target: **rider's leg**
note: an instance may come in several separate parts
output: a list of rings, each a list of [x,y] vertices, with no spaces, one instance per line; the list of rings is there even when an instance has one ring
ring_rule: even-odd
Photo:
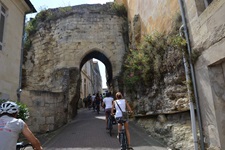
[[[130,135],[128,122],[125,122],[124,125],[126,132],[127,139],[128,147],[130,147]]]
[[[106,109],[105,114],[106,125],[106,129],[108,129],[108,119],[109,113]]]

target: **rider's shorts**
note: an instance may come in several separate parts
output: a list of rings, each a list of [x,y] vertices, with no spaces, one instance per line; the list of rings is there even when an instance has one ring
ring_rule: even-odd
[[[107,108],[106,110],[105,108],[105,112],[107,112],[111,114],[111,108]]]
[[[122,121],[122,117],[117,117],[116,120],[118,123]],[[126,122],[128,122],[128,118],[127,120],[123,120]]]

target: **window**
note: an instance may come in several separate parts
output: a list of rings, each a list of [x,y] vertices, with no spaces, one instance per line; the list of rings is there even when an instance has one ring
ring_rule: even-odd
[[[200,15],[201,15],[201,13],[214,1],[212,0],[195,0],[195,2],[197,9],[197,14]]]
[[[0,50],[4,49],[3,48],[3,39],[4,27],[5,23],[6,11],[5,7],[0,3]]]
[[[206,7],[214,0],[204,0],[205,6]]]

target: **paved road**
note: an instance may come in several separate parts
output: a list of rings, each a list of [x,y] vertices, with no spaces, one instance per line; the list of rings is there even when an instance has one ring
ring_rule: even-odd
[[[113,134],[111,138],[109,134],[105,127],[104,117],[104,113],[102,110],[99,115],[97,113],[87,109],[82,109],[78,111],[78,114],[75,119],[68,124],[57,131],[57,134],[48,141],[43,144],[45,150],[120,150],[118,138],[116,138],[117,132],[116,126],[113,126]],[[164,147],[159,142],[148,136],[148,134],[141,128],[131,121],[129,124],[130,125],[131,143],[132,147],[136,150],[168,150]]]

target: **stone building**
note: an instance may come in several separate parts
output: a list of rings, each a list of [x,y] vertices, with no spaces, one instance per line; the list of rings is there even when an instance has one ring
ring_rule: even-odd
[[[29,0],[1,0],[0,3],[0,59],[0,69],[1,67],[0,76],[0,98],[4,99],[8,99],[17,100],[17,91],[19,95],[19,90],[21,87],[21,65],[22,61],[21,59],[23,54],[22,50],[23,44],[23,39],[25,18],[25,14],[37,12],[36,11],[34,7]]]
[[[21,101],[28,105],[31,114],[28,123],[33,132],[43,132],[55,130],[69,121],[77,114],[78,102],[81,97],[81,70],[85,63],[94,58],[99,60],[106,66],[107,76],[107,83],[114,88],[118,88],[117,84],[117,78],[120,74],[123,58],[126,51],[127,33],[126,19],[116,13],[116,11],[111,9],[111,3],[106,3],[108,4],[81,5],[45,10],[41,12],[33,19],[31,23],[36,22],[34,31],[29,34],[30,45],[24,49],[23,73]],[[93,71],[95,74],[91,77],[94,85],[93,87],[98,87],[92,91],[94,92],[101,91],[102,86],[99,74],[99,68],[97,63],[93,63]]]
[[[87,61],[83,66],[81,72],[81,81],[80,96],[82,99],[86,97],[90,94],[96,93],[102,88],[101,75],[99,69],[98,62],[91,59],[92,60]]]
[[[93,72],[92,70],[93,74],[94,90],[94,93],[101,93],[102,87],[102,80],[99,68],[98,62],[97,61],[93,61]]]

